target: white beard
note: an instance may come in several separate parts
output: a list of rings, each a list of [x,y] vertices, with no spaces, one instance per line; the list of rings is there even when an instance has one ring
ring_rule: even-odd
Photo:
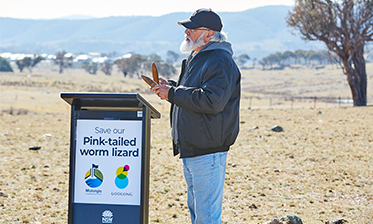
[[[197,40],[195,41],[190,40],[190,38],[186,37],[182,43],[181,43],[180,47],[180,51],[183,53],[188,53],[196,49],[205,45],[207,45],[206,44],[203,39],[205,32],[204,30],[203,33],[199,36]],[[189,42],[187,40],[188,38]]]

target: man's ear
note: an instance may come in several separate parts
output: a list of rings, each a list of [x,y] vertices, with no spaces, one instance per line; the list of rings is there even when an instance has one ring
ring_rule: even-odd
[[[214,34],[215,32],[212,30],[208,30],[207,33],[207,38],[211,38]]]

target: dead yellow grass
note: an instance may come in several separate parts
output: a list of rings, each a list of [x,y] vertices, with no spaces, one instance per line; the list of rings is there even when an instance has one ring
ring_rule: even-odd
[[[269,109],[266,102],[248,109],[249,96],[262,96],[249,90],[262,83],[264,91],[281,82],[281,76],[286,77],[283,73],[255,71],[243,71],[243,97],[241,109],[241,130],[237,141],[229,153],[223,207],[223,222],[228,223],[264,223],[278,217],[293,215],[300,217],[304,223],[320,223],[324,220],[343,218],[351,223],[366,224],[373,220],[373,111],[373,107],[354,108],[349,106],[344,108],[324,105],[313,110],[307,103],[291,110],[289,106]],[[58,97],[61,92],[99,91],[104,92],[139,92],[162,113],[162,119],[152,120],[152,137],[149,216],[150,223],[188,223],[189,219],[186,204],[186,191],[180,160],[172,156],[169,122],[168,103],[159,100],[149,92],[148,87],[140,80],[126,79],[119,76],[108,77],[101,75],[94,76],[83,74],[76,75],[38,74],[8,74],[0,73],[0,110],[7,110],[0,113],[0,211],[0,223],[67,223],[68,192],[70,107]],[[305,69],[300,77],[295,71],[288,70],[289,76],[294,79],[294,86],[289,83],[289,89],[295,89],[297,84],[301,90],[308,87],[299,85],[303,83],[308,85],[314,74]],[[343,84],[325,84],[322,77],[318,76],[319,86],[330,86],[330,93],[322,88],[320,92],[315,91],[309,92],[336,96],[347,87]],[[276,133],[270,130],[275,124],[284,127],[284,132]],[[39,151],[28,150],[29,146],[42,146]],[[338,78],[336,70],[330,69],[333,77]],[[369,83],[373,74],[368,72]],[[19,109],[26,109],[17,116]],[[342,82],[346,79],[340,74]],[[279,89],[286,90],[286,85]]]

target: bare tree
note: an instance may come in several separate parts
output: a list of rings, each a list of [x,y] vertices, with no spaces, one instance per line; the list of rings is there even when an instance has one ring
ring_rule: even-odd
[[[295,6],[292,12],[288,12],[287,23],[292,27],[299,31],[303,39],[313,41],[318,40],[324,42],[329,50],[337,54],[340,59],[343,70],[346,75],[352,93],[352,97],[354,102],[354,106],[366,106],[367,102],[367,81],[366,68],[364,56],[364,47],[366,43],[373,40],[373,0],[295,0]]]
[[[53,59],[56,65],[57,64],[59,67],[59,72],[60,74],[64,72],[63,71],[64,68],[72,66],[73,59],[72,56],[68,57],[66,57],[66,52],[64,51],[60,52],[57,52],[55,58]]]

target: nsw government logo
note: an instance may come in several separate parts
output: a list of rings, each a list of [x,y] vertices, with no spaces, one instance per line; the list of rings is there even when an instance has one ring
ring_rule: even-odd
[[[102,212],[102,223],[112,223],[113,221],[113,214],[110,210],[106,210]]]

